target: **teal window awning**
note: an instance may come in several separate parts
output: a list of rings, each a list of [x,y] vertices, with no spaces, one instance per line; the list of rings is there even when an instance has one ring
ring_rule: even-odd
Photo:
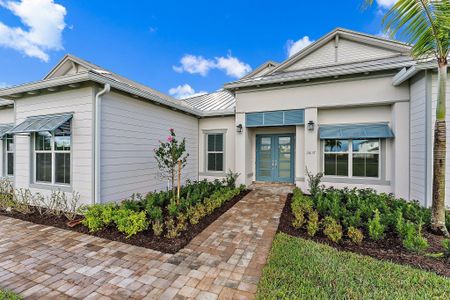
[[[45,132],[51,132],[55,130],[68,121],[74,116],[70,113],[66,113],[64,114],[59,114],[36,116],[26,118],[23,122],[11,129],[8,133],[13,134],[22,133]]]
[[[319,126],[319,133],[320,139],[357,139],[380,138],[393,138],[394,135],[390,127],[385,123],[378,123],[376,124],[351,124],[327,125],[323,125]]]
[[[274,111],[264,112],[250,113],[246,113],[246,127],[258,127],[279,126],[300,125],[304,125],[304,109],[296,109],[298,110]]]
[[[14,126],[14,124],[0,124],[0,139],[2,139]]]

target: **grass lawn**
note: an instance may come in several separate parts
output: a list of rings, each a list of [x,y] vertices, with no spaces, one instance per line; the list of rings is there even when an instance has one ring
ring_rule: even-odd
[[[371,258],[348,252],[342,252],[325,245],[280,233],[276,235],[268,262],[263,271],[263,275],[258,287],[258,299],[265,299],[416,299],[450,299],[450,279],[417,269]]]
[[[0,300],[20,300],[21,298],[12,292],[2,290],[1,288],[0,291]]]

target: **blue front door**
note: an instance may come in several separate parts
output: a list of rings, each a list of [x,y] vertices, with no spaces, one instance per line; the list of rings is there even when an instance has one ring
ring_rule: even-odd
[[[275,135],[256,135],[256,181],[275,182],[283,182],[294,183],[294,135],[290,134],[279,134]]]

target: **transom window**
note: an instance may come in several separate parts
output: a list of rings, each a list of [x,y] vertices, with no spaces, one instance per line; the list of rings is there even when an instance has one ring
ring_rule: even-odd
[[[14,139],[13,135],[7,134],[4,139],[5,141],[5,172],[7,176],[13,176],[14,174]]]
[[[224,133],[218,133],[216,134],[207,134],[207,171],[224,171]]]
[[[63,184],[70,185],[71,145],[71,124],[69,120],[52,132],[39,132],[34,134],[35,169],[35,182],[40,183]]]
[[[352,140],[325,140],[324,149],[324,175],[333,176],[358,177],[363,177],[378,178],[380,171],[380,139],[354,139]]]

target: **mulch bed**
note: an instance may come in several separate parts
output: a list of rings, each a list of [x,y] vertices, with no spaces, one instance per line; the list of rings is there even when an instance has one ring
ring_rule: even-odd
[[[291,225],[294,218],[291,208],[292,194],[289,194],[280,219],[278,232],[282,232],[293,236],[311,240],[331,246],[339,250],[348,251],[370,256],[377,259],[389,261],[405,265],[408,265],[425,270],[434,272],[440,275],[450,277],[450,260],[443,258],[428,257],[411,252],[403,248],[401,240],[394,233],[388,233],[382,241],[375,242],[365,238],[362,245],[358,246],[345,239],[338,244],[332,242],[321,232],[311,238],[304,229],[296,229]],[[422,235],[427,239],[430,246],[426,253],[434,253],[443,252],[442,243],[443,237],[435,235],[425,230]],[[368,236],[366,232],[364,237]]]
[[[40,215],[36,212],[31,214],[23,214],[15,212],[8,212],[0,210],[0,215],[11,217],[39,224],[51,226],[74,231],[99,237],[111,240],[152,249],[166,253],[175,253],[184,247],[196,236],[249,193],[249,190],[245,190],[218,208],[211,214],[201,219],[199,223],[194,225],[188,223],[186,230],[182,232],[180,236],[172,239],[164,237],[165,232],[160,236],[155,236],[150,228],[133,236],[128,238],[122,233],[116,230],[115,226],[109,226],[97,232],[93,233],[89,232],[88,228],[81,224],[71,228],[67,224],[68,220],[63,216],[59,218],[54,216]]]

